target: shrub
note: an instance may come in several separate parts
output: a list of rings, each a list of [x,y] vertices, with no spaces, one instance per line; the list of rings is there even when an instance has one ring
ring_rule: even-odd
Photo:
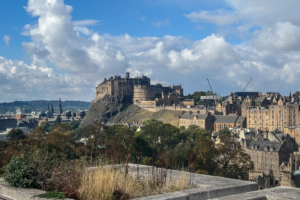
[[[29,188],[36,187],[38,186],[36,182],[33,181],[29,174],[30,174],[29,171],[31,171],[30,167],[29,167],[27,159],[23,156],[19,157],[13,157],[9,164],[5,167],[4,175],[4,179],[12,186],[18,187]]]
[[[52,186],[51,190],[59,191],[64,193],[66,197],[71,198],[78,199],[78,190],[80,186],[82,174],[83,169],[84,165],[83,163],[77,160],[65,160],[54,166],[51,171],[52,176],[50,182],[48,184]]]
[[[37,197],[42,198],[50,198],[61,199],[65,199],[66,197],[63,192],[53,192],[49,191],[43,194],[37,195]]]

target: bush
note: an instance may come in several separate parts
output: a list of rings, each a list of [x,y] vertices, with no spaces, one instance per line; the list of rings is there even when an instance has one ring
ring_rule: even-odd
[[[53,192],[49,191],[45,193],[37,196],[40,198],[50,198],[61,199],[65,199],[66,197],[63,192]]]
[[[31,171],[30,167],[29,167],[27,159],[23,156],[19,157],[13,157],[9,164],[5,167],[4,175],[4,179],[12,186],[18,187],[29,188],[37,187],[38,186],[37,183],[32,180],[29,174],[30,174],[29,171]]]

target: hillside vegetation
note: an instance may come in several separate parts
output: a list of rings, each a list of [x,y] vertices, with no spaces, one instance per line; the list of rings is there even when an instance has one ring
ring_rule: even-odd
[[[153,118],[156,120],[172,124],[170,125],[178,126],[178,121],[180,114],[181,116],[181,111],[163,110],[156,112],[151,112],[132,104],[120,113],[119,113],[110,121],[117,122],[127,122],[131,121],[141,123],[146,120]]]
[[[33,111],[37,111],[37,112],[45,110],[47,110],[48,102],[50,106],[50,108],[52,103],[55,111],[56,111],[58,107],[58,100],[49,101],[45,100],[36,100],[34,101],[17,101],[6,103],[7,102],[1,103],[0,104],[0,113],[13,112],[15,112],[17,108],[20,108],[22,112],[24,112],[28,113]],[[91,104],[90,102],[78,101],[62,101],[62,106],[64,111],[68,110],[72,111],[89,109]]]

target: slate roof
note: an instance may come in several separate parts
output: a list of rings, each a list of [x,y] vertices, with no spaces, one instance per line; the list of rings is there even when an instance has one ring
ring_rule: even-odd
[[[196,115],[198,119],[206,119],[207,117],[207,115],[205,114],[199,114],[195,113],[189,114],[190,113],[185,113],[179,117],[182,119],[193,119]]]
[[[216,120],[215,123],[235,123],[237,120],[239,116],[227,116],[219,115]]]
[[[246,142],[247,148],[249,146],[252,140],[250,139],[242,139],[243,144],[245,140]]]
[[[255,150],[255,146],[257,146],[257,150],[260,151],[265,151],[265,147],[273,148],[274,153],[275,152],[277,152],[281,149],[282,143],[280,142],[275,142],[260,140],[251,140],[250,144],[249,145],[248,147],[247,145],[247,149],[252,149],[252,147],[253,145]]]
[[[256,97],[254,101],[257,103],[258,101],[260,103],[264,101],[265,97],[257,97],[257,99]]]
[[[239,116],[236,122],[237,124],[241,124],[245,121],[246,117],[240,116]]]

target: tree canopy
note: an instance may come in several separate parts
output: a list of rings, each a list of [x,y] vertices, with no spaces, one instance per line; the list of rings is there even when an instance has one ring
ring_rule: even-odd
[[[25,139],[26,139],[26,135],[24,133],[21,129],[17,129],[13,128],[7,135],[7,140],[10,141]]]

